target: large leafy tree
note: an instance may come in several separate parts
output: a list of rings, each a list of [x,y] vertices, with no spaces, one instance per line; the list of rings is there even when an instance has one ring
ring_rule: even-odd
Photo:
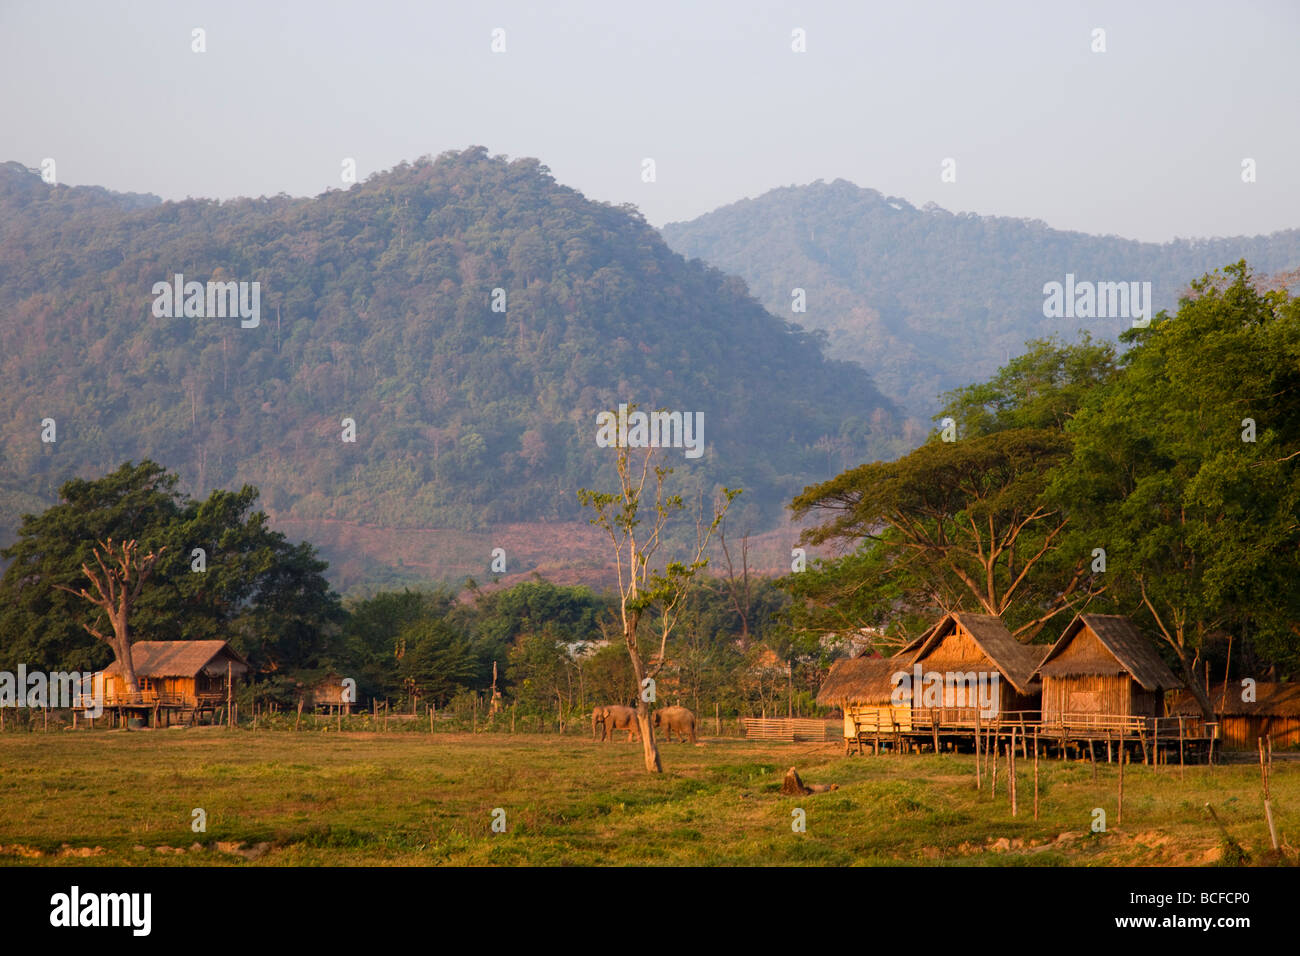
[[[1134,345],[1124,358],[1123,373],[1087,399],[1070,428],[1073,452],[1053,480],[1048,497],[1069,511],[1076,550],[1105,549],[1108,598],[1125,612],[1142,612],[1179,659],[1186,681],[1207,714],[1212,710],[1204,692],[1203,652],[1207,637],[1218,628],[1250,631],[1256,644],[1293,665],[1298,661],[1292,628],[1300,616],[1295,585],[1300,569],[1300,304],[1283,290],[1261,293],[1243,262],[1196,282],[1174,318],[1161,313],[1149,328],[1125,333]]]
[[[42,513],[25,515],[16,542],[1,554],[9,563],[0,584],[0,658],[12,662],[38,662],[87,670],[107,662],[102,649],[87,641],[81,630],[91,610],[79,592],[94,586],[85,569],[96,569],[95,543],[110,540],[135,542],[140,553],[157,555],[148,583],[128,609],[132,640],[226,638],[260,670],[292,670],[314,666],[336,632],[342,608],[323,576],[326,566],[307,544],[294,545],[268,527],[265,513],[253,511],[258,491],[247,486],[237,492],[218,491],[198,502],[176,492],[177,479],[155,462],[127,463],[99,480],[71,480],[61,487],[59,502]]]
[[[795,518],[822,517],[803,537],[813,544],[833,543],[853,549],[841,558],[816,562],[811,569],[785,579],[795,599],[790,620],[801,627],[840,631],[908,618],[920,622],[938,612],[966,607],[1005,617],[1019,639],[1031,640],[1055,617],[1086,603],[1092,597],[1083,559],[1060,548],[1069,518],[1061,507],[1046,504],[1041,497],[1052,468],[1066,459],[1071,443],[1064,429],[1089,391],[1115,374],[1114,350],[1085,336],[1075,345],[1040,339],[987,382],[948,393],[940,418],[954,441],[939,436],[897,461],[865,464],[803,491],[791,504]]]

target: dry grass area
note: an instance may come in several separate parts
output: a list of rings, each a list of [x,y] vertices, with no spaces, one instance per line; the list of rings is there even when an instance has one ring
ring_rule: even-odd
[[[641,771],[639,745],[569,736],[259,731],[206,728],[180,731],[8,733],[0,735],[0,864],[327,865],[857,865],[1196,865],[1233,862],[1237,843],[1252,863],[1295,862],[1294,853],[1270,854],[1257,766],[1126,768],[1123,822],[1116,819],[1116,765],[1077,763],[1041,762],[1040,820],[1033,819],[1032,764],[1018,763],[1019,816],[1011,816],[1003,765],[996,798],[975,790],[972,756],[842,757],[839,746],[704,738],[699,745],[662,745],[666,773],[654,777]],[[1300,843],[1300,763],[1277,761],[1272,777],[1274,815],[1283,840]],[[801,797],[780,795],[782,775],[793,765],[808,783],[837,783],[840,789]],[[1107,832],[1093,833],[1094,807],[1106,810]],[[206,833],[191,830],[194,808],[206,811]],[[492,833],[494,809],[505,810],[506,833]],[[792,831],[795,809],[806,813],[806,833]],[[1212,803],[1229,839],[1204,809]]]

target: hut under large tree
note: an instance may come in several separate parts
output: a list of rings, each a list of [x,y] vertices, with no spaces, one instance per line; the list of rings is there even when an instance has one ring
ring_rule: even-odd
[[[989,711],[980,715],[982,720],[997,719],[997,714],[1027,721],[1038,720],[1042,689],[1034,675],[1042,655],[1042,648],[1023,644],[1017,641],[998,616],[964,612],[952,612],[940,618],[908,662],[914,674],[937,675],[966,695],[964,700],[956,694],[946,694],[933,704],[925,688],[914,688],[913,704],[914,716],[927,720],[935,718],[942,724],[974,724],[977,710],[983,710],[970,697],[974,675],[989,685],[994,674],[998,676],[995,693],[990,685],[985,692],[992,694]]]
[[[1157,653],[1151,641],[1142,634],[1126,616],[1082,613],[1073,619],[1043,659],[1035,674],[1042,684],[1042,719],[1044,726],[1073,728],[1104,727],[1124,728],[1130,718],[1158,718],[1164,716],[1164,693],[1183,686]]]
[[[172,641],[142,641],[131,644],[131,655],[139,692],[134,698],[128,695],[119,662],[115,661],[103,671],[104,704],[109,707],[130,707],[137,710],[147,705],[156,714],[170,710],[188,712],[192,718],[222,706],[233,689],[227,682],[235,683],[250,671],[247,662],[224,640],[176,640]]]

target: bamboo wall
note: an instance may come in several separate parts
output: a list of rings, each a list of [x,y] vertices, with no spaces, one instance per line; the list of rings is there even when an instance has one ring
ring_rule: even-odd
[[[1131,686],[1137,686],[1128,675],[1100,675],[1082,674],[1062,677],[1044,676],[1042,699],[1043,721],[1048,724],[1057,723],[1063,715],[1092,715],[1129,716],[1134,714],[1134,693]]]
[[[1271,734],[1273,746],[1279,749],[1300,746],[1300,717],[1257,715],[1221,715],[1219,719],[1222,744],[1225,749],[1240,750],[1255,750],[1258,746],[1258,738]]]

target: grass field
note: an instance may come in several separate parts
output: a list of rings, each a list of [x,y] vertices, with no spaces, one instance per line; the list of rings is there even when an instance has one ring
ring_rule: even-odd
[[[843,757],[839,745],[703,738],[699,746],[660,743],[666,773],[654,777],[641,771],[639,744],[597,744],[578,735],[303,733],[200,728],[182,731],[22,733],[0,734],[0,863],[62,865],[624,865],[823,865],[882,864],[1030,865],[1198,865],[1233,861],[1231,845],[1203,808],[1207,801],[1252,863],[1280,862],[1269,850],[1257,766],[1126,767],[1123,821],[1116,820],[1116,765],[1079,763],[1041,762],[1040,821],[1033,820],[1033,763],[1018,762],[1019,816],[1011,817],[1003,761],[997,796],[975,792],[971,755]],[[1271,775],[1274,814],[1282,840],[1300,842],[1300,764],[1278,760]],[[785,769],[794,765],[807,783],[838,783],[837,791],[792,798],[779,792]],[[206,811],[206,833],[191,830],[193,808]],[[493,809],[505,810],[506,833],[492,833]],[[1097,807],[1107,813],[1107,832],[1090,831]],[[806,833],[791,829],[796,807],[806,812]],[[229,852],[239,845],[268,844],[242,856]]]

